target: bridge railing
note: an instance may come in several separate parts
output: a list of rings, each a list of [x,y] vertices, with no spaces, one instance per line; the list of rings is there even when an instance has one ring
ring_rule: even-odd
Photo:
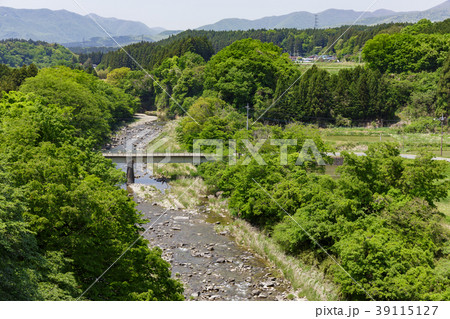
[[[218,156],[214,154],[200,153],[131,153],[121,152],[119,153],[103,153],[101,154],[105,157],[169,157],[167,156],[176,157],[197,157],[199,156],[204,157],[206,156],[211,157]]]

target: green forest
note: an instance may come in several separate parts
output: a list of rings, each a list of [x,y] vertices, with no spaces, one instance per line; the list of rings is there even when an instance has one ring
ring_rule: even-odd
[[[326,175],[324,169],[302,152],[303,143],[312,140],[329,165],[333,160],[324,154],[333,150],[320,136],[320,127],[382,126],[401,122],[403,132],[424,133],[448,130],[448,123],[441,123],[434,118],[448,116],[450,105],[450,20],[436,23],[423,20],[415,24],[389,24],[370,27],[356,26],[339,39],[346,27],[322,30],[254,30],[243,32],[188,31],[155,43],[140,43],[125,47],[126,52],[90,53],[78,57],[60,46],[26,41],[2,41],[0,45],[0,163],[0,300],[184,301],[182,283],[171,275],[171,265],[162,259],[162,251],[140,237],[146,223],[132,198],[118,186],[125,182],[125,175],[100,153],[101,147],[110,141],[112,135],[139,111],[157,111],[160,120],[176,120],[176,137],[184,152],[193,151],[195,139],[237,140],[238,166],[222,162],[200,164],[196,175],[204,180],[209,194],[222,193],[234,218],[244,220],[276,242],[286,254],[320,270],[325,278],[338,286],[340,300],[450,300],[450,234],[443,213],[436,207],[449,193],[448,163],[434,160],[424,149],[415,160],[401,158],[399,145],[392,143],[373,143],[364,158],[343,151],[344,165],[338,168],[339,178]],[[361,57],[364,64],[330,73],[318,63],[304,69],[290,61],[289,52],[301,55],[319,54],[333,44],[328,53],[353,61]],[[261,144],[261,156],[268,165],[260,165],[251,155],[243,140],[254,144],[267,139],[298,140],[298,145],[289,145],[287,162],[279,166],[278,145]],[[246,105],[250,106],[251,127],[247,129]],[[307,157],[300,166],[296,162],[300,155]]]
[[[0,228],[0,251],[2,257],[0,263],[0,300],[76,300],[80,298],[84,300],[182,300],[183,287],[178,281],[171,279],[169,264],[162,259],[160,249],[148,249],[148,242],[140,238],[139,233],[145,222],[135,209],[135,204],[119,186],[124,180],[123,174],[97,151],[98,147],[106,141],[115,127],[133,115],[138,105],[135,98],[83,71],[70,69],[66,67],[46,68],[36,74],[29,74],[18,90],[4,93],[0,101]],[[114,268],[97,281],[102,272],[135,241],[134,245]],[[84,294],[93,282],[97,283]]]
[[[222,192],[233,216],[247,221],[275,240],[285,253],[299,259],[305,264],[318,268],[339,287],[339,295],[342,300],[450,300],[450,256],[448,230],[444,225],[444,215],[436,209],[436,203],[448,196],[449,184],[446,180],[447,163],[433,161],[431,155],[423,153],[415,160],[406,160],[399,157],[400,151],[396,144],[380,143],[370,146],[366,157],[359,157],[350,153],[343,153],[344,165],[338,168],[339,179],[324,175],[323,168],[301,150],[306,140],[312,140],[322,154],[331,150],[321,138],[317,128],[293,123],[283,127],[257,124],[246,130],[246,118],[225,102],[216,98],[199,98],[189,110],[190,117],[183,118],[177,129],[179,141],[190,151],[196,139],[217,139],[237,141],[236,151],[240,156],[235,165],[229,165],[228,161],[201,164],[198,172],[204,179],[211,194]],[[297,144],[285,144],[288,150],[287,163],[280,165],[279,147],[267,142],[259,143],[268,139],[283,140],[298,140]],[[263,165],[251,156],[243,140],[261,147],[259,154],[267,165]],[[298,156],[306,156],[304,165],[297,164]]]
[[[331,47],[328,54],[336,54],[341,58],[355,58],[354,55],[358,55],[365,43],[379,33],[390,33],[397,32],[408,24],[388,24],[386,25],[378,25],[373,27],[359,26],[354,26],[338,39],[348,28],[347,26],[332,29],[318,30],[311,29],[307,30],[288,29],[266,30],[232,31],[212,31],[190,30],[181,33],[164,40],[151,44],[146,43],[134,44],[124,48],[143,66],[151,69],[155,64],[159,64],[163,61],[154,57],[145,56],[144,52],[149,52],[150,48],[158,52],[165,47],[167,51],[174,51],[174,46],[184,47],[184,41],[188,41],[192,38],[199,38],[206,39],[212,47],[213,53],[217,53],[223,49],[236,41],[251,38],[267,43],[272,43],[282,48],[283,52],[295,55],[306,56],[320,53],[325,54],[326,47]],[[124,56],[123,52],[118,51],[106,53],[103,60],[103,67],[114,68],[126,66],[136,70],[137,66],[130,63],[125,66],[123,60]],[[202,54],[196,50],[192,52],[202,55],[206,59],[211,56]],[[167,58],[167,56],[159,56],[159,58]]]
[[[316,126],[303,125],[295,122],[317,123],[319,119],[333,117],[344,126],[357,119],[390,120],[402,114],[422,120],[421,116],[448,115],[450,98],[448,81],[450,61],[448,37],[421,32],[425,20],[398,33],[377,35],[365,45],[363,53],[368,62],[365,68],[359,67],[332,75],[315,65],[301,76],[282,52],[281,48],[255,40],[237,41],[214,56],[205,66],[205,92],[188,109],[189,116],[182,119],[177,129],[179,143],[192,152],[195,139],[216,139],[237,141],[238,164],[233,166],[225,162],[203,164],[198,168],[212,195],[222,191],[232,215],[248,222],[275,240],[286,253],[318,268],[339,286],[339,294],[343,300],[450,300],[450,249],[444,216],[435,206],[448,196],[449,184],[446,173],[448,164],[431,160],[433,156],[424,151],[414,160],[401,159],[399,145],[388,143],[371,144],[364,158],[344,151],[344,165],[338,169],[338,179],[323,174],[323,169],[312,160],[300,165],[296,164],[306,140],[312,140],[322,154],[332,150],[322,139]],[[270,107],[274,100],[279,101],[267,116],[290,119],[285,126],[254,124],[247,131],[243,105],[250,100],[256,109]],[[296,145],[286,144],[289,153],[286,164],[281,165],[277,147],[269,143],[257,144],[268,139],[299,141]],[[260,154],[267,165],[260,165],[243,142],[244,138],[260,148]],[[418,51],[414,41],[435,49]],[[404,64],[398,51],[409,57]],[[384,68],[400,61],[399,67]],[[286,95],[282,94],[299,77]],[[413,122],[411,129],[419,126]],[[209,147],[203,151],[215,151]]]
[[[238,165],[229,165],[225,162],[203,164],[198,168],[212,195],[222,191],[232,215],[250,223],[275,240],[286,253],[318,268],[339,286],[340,299],[349,300],[450,300],[450,254],[444,216],[435,206],[448,196],[447,163],[432,161],[432,155],[422,151],[416,160],[401,159],[399,145],[386,143],[370,145],[366,158],[344,152],[344,166],[338,169],[339,179],[323,175],[323,169],[310,161],[299,167],[296,163],[305,140],[313,140],[322,153],[333,150],[321,139],[318,128],[296,122],[319,124],[321,120],[331,120],[334,125],[347,126],[360,120],[397,121],[401,117],[414,121],[406,128],[419,131],[426,130],[426,125],[420,126],[428,117],[448,115],[450,98],[448,86],[450,60],[448,36],[426,31],[436,26],[422,20],[418,25],[407,26],[392,33],[375,35],[361,50],[367,65],[332,74],[320,68],[320,63],[302,74],[291,62],[279,46],[253,39],[239,40],[223,49],[206,62],[192,54],[166,60],[151,72],[163,87],[173,95],[171,100],[155,85],[150,104],[174,114],[184,115],[183,108],[189,115],[182,118],[177,129],[178,139],[185,150],[192,151],[195,139],[237,140]],[[262,158],[268,164],[264,166],[253,160],[243,142],[245,138],[254,145],[263,139],[297,139],[299,144],[289,146],[288,165],[280,165],[275,146],[264,143],[261,148]],[[282,119],[286,126],[256,124],[246,131],[245,104],[250,103],[254,110],[253,120],[262,111],[275,103],[266,116],[269,123]],[[125,88],[139,72],[121,68],[111,72],[110,79]],[[184,75],[193,73],[188,83]],[[337,260],[348,273],[332,261]],[[399,52],[406,56],[405,60],[398,56]],[[208,147],[203,151],[215,151]]]
[[[0,63],[12,67],[21,67],[25,65],[35,64],[37,67],[41,68],[62,65],[70,66],[74,61],[74,54],[66,48],[58,44],[51,44],[40,41],[11,39],[9,40],[4,40],[0,41]]]
[[[123,52],[109,53],[103,56],[101,67],[111,66],[106,71],[98,70],[100,76],[112,81],[129,93],[140,97],[143,107],[166,112],[169,116],[182,115],[200,96],[217,97],[232,105],[235,109],[244,112],[247,104],[251,106],[251,117],[274,123],[288,123],[294,121],[324,125],[351,126],[374,122],[382,125],[403,120],[414,121],[448,112],[446,102],[438,93],[443,89],[442,69],[448,59],[450,39],[445,32],[448,22],[434,23],[424,20],[414,25],[395,25],[371,27],[364,27],[346,41],[337,43],[333,48],[351,45],[353,36],[362,39],[355,53],[360,52],[366,64],[353,68],[344,68],[332,73],[322,68],[320,63],[300,68],[291,61],[283,49],[268,40],[246,39],[236,41],[212,56],[211,47],[217,46],[218,36],[208,40],[207,32],[200,39],[178,35],[160,43],[137,44],[127,48],[142,66],[153,65],[144,72]],[[166,52],[170,57],[164,58],[165,54],[143,54],[147,48],[153,48],[158,52]],[[238,32],[222,32],[223,38],[232,41]],[[185,50],[186,43],[202,43]],[[284,29],[273,32],[283,38]],[[331,37],[324,46],[335,38]],[[335,63],[337,69],[341,64]]]

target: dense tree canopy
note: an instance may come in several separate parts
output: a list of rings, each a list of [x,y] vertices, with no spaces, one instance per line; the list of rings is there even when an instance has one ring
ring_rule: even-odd
[[[259,40],[265,43],[272,43],[282,48],[284,52],[294,55],[307,56],[324,52],[326,48],[330,48],[327,54],[331,53],[337,54],[340,59],[354,55],[359,53],[367,40],[371,39],[380,32],[388,33],[400,31],[407,24],[400,23],[396,24],[385,24],[373,26],[354,26],[348,30],[348,26],[324,29],[310,29],[304,30],[292,29],[258,30],[236,31],[216,31],[194,30],[188,30],[168,39],[160,41],[160,43],[169,43],[187,37],[206,37],[211,43],[216,53],[235,42],[241,40],[250,38]]]
[[[142,67],[150,70],[162,63],[166,59],[175,56],[181,56],[188,52],[195,53],[203,57],[204,60],[208,60],[214,53],[213,49],[209,41],[204,37],[186,37],[175,41],[171,41],[167,43],[163,42],[152,43],[146,42],[135,44],[124,47],[127,53],[126,53],[122,50],[107,53],[103,55],[101,67],[113,69],[123,67],[127,67],[134,70],[139,70],[140,68],[133,60],[137,61]],[[132,59],[126,54],[130,55],[134,58]]]
[[[27,65],[34,64],[40,68],[62,65],[70,66],[76,60],[72,52],[63,46],[56,44],[51,44],[39,41],[9,39],[0,41],[0,63],[12,67],[20,67]]]
[[[406,32],[395,34],[381,34],[368,41],[364,47],[363,52],[364,59],[366,60],[371,68],[376,69],[383,73],[387,72],[391,73],[414,72],[426,71],[431,72],[435,71],[442,66],[445,59],[450,48],[450,34],[411,34],[412,32]]]
[[[389,77],[380,73],[366,68],[358,67],[351,69],[344,69],[335,74],[331,74],[323,69],[313,66],[302,74],[298,73],[290,77],[283,78],[278,82],[273,100],[277,102],[264,114],[263,119],[270,121],[276,120],[284,122],[296,121],[322,123],[330,123],[340,125],[350,125],[352,121],[356,123],[377,120],[390,120],[395,118],[396,111],[405,105],[409,99],[409,95],[403,100],[397,98],[399,89],[393,83]]]
[[[442,106],[443,99],[437,97],[438,74],[449,49],[450,40],[445,32],[448,22],[432,23],[426,19],[416,24],[391,24],[372,27],[358,26],[353,28],[337,41],[340,28],[321,30],[258,30],[225,32],[203,31],[189,31],[154,44],[136,44],[133,49],[137,50],[134,56],[146,66],[149,59],[157,59],[149,64],[157,66],[147,72],[141,71],[130,71],[134,66],[118,63],[114,68],[120,66],[129,68],[112,71],[107,81],[122,88],[127,92],[139,98],[146,109],[157,109],[172,116],[181,115],[200,97],[217,97],[232,105],[235,110],[244,112],[247,104],[251,106],[251,116],[256,118],[262,115],[262,120],[281,123],[295,121],[346,126],[376,121],[380,125],[392,121],[398,121],[400,115],[414,120],[423,116],[431,117],[436,115],[437,108]],[[318,67],[300,69],[283,54],[289,46],[295,52],[314,53],[314,48],[320,48],[333,44],[330,51],[342,56],[359,54],[362,47],[369,67],[358,67],[330,73]],[[185,46],[186,42],[192,44],[193,39],[201,39],[199,44],[209,40],[218,53],[205,63],[195,55],[199,46]],[[149,47],[148,56],[138,53]],[[248,36],[259,39],[241,39]],[[110,57],[117,57],[114,52]]]
[[[22,88],[24,92],[9,92],[0,101],[0,172],[1,176],[0,215],[1,232],[8,232],[9,236],[0,236],[0,248],[2,255],[0,266],[0,295],[3,300],[66,300],[75,299],[95,282],[83,298],[91,300],[182,300],[182,286],[178,281],[171,279],[170,265],[161,258],[161,252],[158,248],[150,249],[147,242],[138,235],[145,222],[134,208],[135,204],[118,185],[124,182],[124,175],[92,148],[110,132],[113,116],[124,110],[129,117],[133,112],[133,100],[122,91],[83,72],[62,68],[42,70],[35,81],[27,82]],[[88,125],[93,126],[105,116],[105,129],[88,127],[85,114],[93,114]],[[96,283],[97,278],[125,251],[121,259]]]
[[[153,43],[146,42],[131,45],[124,48],[143,66],[150,69],[159,64],[165,59],[175,55],[180,56],[189,51],[200,54],[207,62],[211,56],[237,41],[251,38],[267,43],[272,43],[282,48],[283,52],[294,55],[307,56],[314,54],[324,53],[325,49],[329,48],[327,54],[337,54],[340,59],[346,58],[350,59],[354,56],[359,56],[359,52],[363,47],[367,40],[371,39],[380,32],[390,33],[399,31],[408,24],[384,24],[375,26],[353,26],[349,31],[347,26],[343,27],[316,30],[312,29],[305,30],[289,29],[234,31],[218,31],[188,30],[172,37]],[[108,68],[128,67],[132,69],[137,69],[136,65],[129,59],[123,51],[119,51],[108,53],[103,55],[101,66]],[[83,63],[89,59],[97,61],[100,54],[95,53],[80,56]]]
[[[258,107],[270,100],[273,96],[278,80],[289,75],[292,68],[292,64],[286,55],[282,55],[282,50],[278,47],[270,43],[263,43],[259,40],[245,39],[234,43],[221,51],[212,58],[208,63],[205,70],[205,88],[218,92],[220,98],[238,107],[242,107],[249,103]]]
[[[24,65],[20,68],[11,68],[5,65],[0,64],[0,92],[4,91],[7,92],[17,90],[28,77],[33,77],[37,75],[38,71],[37,67],[33,64],[29,66]]]
[[[42,69],[36,77],[28,79],[22,86],[20,90],[25,93],[33,93],[39,96],[44,104],[50,105],[51,104],[62,105],[71,109],[71,124],[78,129],[76,134],[86,138],[91,138],[97,143],[105,141],[109,136],[112,129],[118,124],[130,118],[135,111],[138,105],[137,101],[131,96],[126,94],[121,90],[102,81],[95,77],[79,70],[72,70],[66,67]]]
[[[2,257],[0,261],[0,300],[7,301],[42,300],[71,300],[75,294],[82,293],[76,286],[76,282],[72,273],[64,269],[69,260],[64,258],[61,253],[55,252],[48,253],[45,257],[39,251],[35,235],[30,231],[29,226],[24,220],[23,214],[26,210],[23,191],[12,187],[12,179],[9,174],[3,171],[3,160],[0,166],[0,252]]]

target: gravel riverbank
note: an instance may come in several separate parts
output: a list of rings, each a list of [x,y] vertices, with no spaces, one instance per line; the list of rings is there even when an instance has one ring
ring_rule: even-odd
[[[225,225],[232,221],[212,212],[208,207],[199,207],[195,209],[185,209],[173,194],[164,194],[169,185],[160,183],[151,177],[152,172],[140,172],[139,184],[130,185],[128,189],[138,204],[138,208],[149,222],[144,228],[152,227],[143,235],[150,241],[150,246],[159,246],[162,250],[164,259],[171,263],[173,276],[179,278],[185,284],[185,299],[190,300],[279,300],[297,299],[291,293],[292,289],[289,283],[280,276],[278,271],[257,255],[249,250],[237,245],[232,236],[228,232],[217,230],[221,225]],[[125,150],[127,145],[134,144],[135,149],[143,149],[161,133],[162,126],[156,122],[156,118],[140,115],[139,120],[119,131],[108,148],[112,152],[120,152]]]

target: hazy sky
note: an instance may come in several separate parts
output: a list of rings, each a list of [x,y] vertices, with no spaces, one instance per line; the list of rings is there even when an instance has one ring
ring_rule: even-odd
[[[364,12],[372,3],[376,1],[371,11],[383,8],[398,11],[406,11],[425,10],[444,2],[445,0],[343,0],[336,1],[326,0],[238,0],[143,0],[74,0],[0,0],[0,6],[19,8],[34,8],[64,9],[82,14],[87,14],[74,3],[77,1],[88,13],[92,12],[105,17],[113,17],[144,22],[151,27],[163,27],[169,29],[180,29],[195,28],[207,24],[213,23],[225,18],[236,18],[256,19],[266,16],[286,14],[296,11],[307,11],[315,13],[331,8],[344,9],[351,9]]]

